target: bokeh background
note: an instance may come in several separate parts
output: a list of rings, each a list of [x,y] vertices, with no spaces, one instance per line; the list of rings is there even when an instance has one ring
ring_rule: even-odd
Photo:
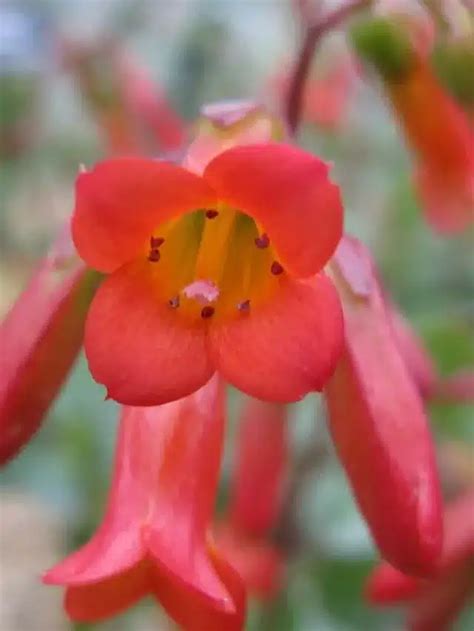
[[[61,52],[65,41],[91,45],[113,38],[144,68],[182,116],[192,123],[203,103],[229,98],[262,98],[278,106],[273,85],[297,51],[298,31],[289,2],[280,0],[4,0],[0,1],[0,264],[0,314],[4,316],[73,208],[73,181],[81,163],[89,165],[108,154],[107,144],[80,91],[74,72],[64,62]],[[410,158],[376,81],[370,74],[358,73],[342,122],[335,131],[306,121],[300,136],[301,145],[334,162],[334,178],[340,183],[345,201],[347,230],[371,246],[389,292],[423,338],[442,374],[474,363],[474,269],[472,265],[472,241],[464,237],[447,239],[435,236],[424,222],[412,192]],[[0,631],[124,630],[172,629],[156,607],[145,602],[129,614],[100,625],[70,625],[60,608],[60,589],[41,587],[38,574],[88,538],[101,517],[107,492],[116,425],[117,405],[103,401],[103,390],[92,381],[82,356],[39,434],[1,474],[0,551]],[[287,587],[276,601],[252,605],[247,629],[255,631],[312,631],[393,630],[402,628],[400,610],[371,610],[362,600],[363,582],[377,556],[354,503],[327,436],[322,405],[315,395],[294,408],[291,429],[296,462],[309,442],[317,447],[317,455],[306,469],[298,471],[286,529],[290,556]],[[473,459],[474,419],[467,405],[437,404],[429,407],[445,484]],[[328,36],[314,64],[327,63],[345,47],[342,33]],[[224,497],[232,458],[233,434],[230,430],[221,493]],[[474,609],[467,610],[455,628],[461,631],[474,628]],[[235,404],[230,407],[231,431],[235,420]]]

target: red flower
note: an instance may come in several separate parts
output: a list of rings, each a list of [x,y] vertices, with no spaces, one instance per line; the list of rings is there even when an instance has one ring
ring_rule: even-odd
[[[206,534],[212,513],[221,456],[224,423],[223,394],[216,377],[192,396],[158,408],[123,408],[110,498],[104,521],[90,542],[46,574],[44,582],[66,586],[65,606],[70,618],[79,621],[97,621],[117,614],[148,594],[153,594],[175,621],[188,631],[236,631],[242,628],[245,612],[245,596],[241,581],[232,569],[221,557]]]
[[[431,65],[430,55],[434,41],[435,30],[431,17],[424,9],[418,10],[417,3],[410,2],[405,6],[389,2],[381,13],[387,15],[360,24],[353,32],[353,40],[360,54],[367,60],[375,65],[383,77],[386,90],[391,104],[407,143],[414,154],[416,165],[415,182],[417,191],[428,220],[437,231],[445,233],[460,231],[467,228],[474,221],[474,135],[468,117],[441,84]]]
[[[304,116],[307,121],[314,123],[330,130],[336,131],[344,120],[355,84],[356,74],[356,65],[353,59],[347,53],[338,57],[326,70],[325,74],[320,77],[311,77],[306,88],[304,98]]]
[[[185,124],[168,100],[166,95],[160,87],[154,84],[144,69],[126,54],[118,55],[117,64],[124,96],[124,105],[136,126],[140,126],[142,144],[151,144],[150,148],[151,152],[158,147],[163,151],[170,151],[178,149],[183,145],[185,138]],[[152,143],[148,143],[151,135]]]
[[[439,488],[432,443],[420,395],[399,351],[391,322],[370,256],[364,248],[354,240],[344,238],[330,267],[342,301],[345,319],[345,348],[335,373],[325,388],[331,430],[340,457],[349,477],[356,498],[382,555],[399,569],[416,574],[430,573],[440,553],[442,530]]]
[[[16,455],[38,429],[44,417],[59,391],[81,347],[86,313],[97,283],[97,274],[87,270],[72,250],[69,235],[60,238],[11,309],[0,327],[1,368],[0,397],[0,465]]]
[[[284,490],[287,482],[288,460],[287,414],[285,406],[249,399],[245,405],[240,423],[233,473],[230,504],[225,518],[214,529],[217,545],[231,565],[239,572],[249,593],[258,598],[270,598],[278,592],[282,584],[285,565],[283,554],[270,539],[271,532],[275,527],[281,512]]]
[[[283,582],[285,567],[285,559],[275,544],[262,537],[256,537],[235,529],[230,523],[224,521],[215,527],[214,532],[217,548],[229,563],[239,574],[249,595],[261,600],[267,600],[275,597],[280,590]]]
[[[287,412],[285,406],[248,399],[243,411],[239,426],[238,446],[234,464],[233,485],[230,509],[230,518],[236,529],[258,536],[267,534],[275,525],[280,513],[289,464],[287,425]]]
[[[428,61],[419,58],[414,60],[409,70],[401,80],[388,84],[390,99],[402,126],[408,142],[418,157],[418,169],[416,177],[417,189],[429,221],[439,232],[451,232],[463,230],[474,221],[474,135],[466,115],[439,83]]]
[[[86,45],[68,41],[63,41],[61,51],[65,66],[72,72],[84,98],[105,137],[109,152],[117,154],[128,153],[141,153],[147,148],[153,153],[158,147],[162,150],[169,151],[179,148],[185,139],[184,123],[160,90],[150,79],[144,70],[122,50],[114,39],[106,40]]]
[[[78,178],[76,206],[72,226],[77,249],[88,265],[109,275],[97,293],[90,310],[85,333],[85,348],[93,378],[106,386],[110,397],[129,405],[154,405],[180,398],[202,386],[217,369],[231,384],[258,398],[279,401],[298,400],[311,390],[320,390],[332,372],[341,348],[342,322],[338,297],[330,280],[321,271],[341,237],[342,211],[338,188],[328,180],[328,167],[317,158],[294,147],[270,143],[232,148],[218,155],[206,166],[202,177],[169,163],[133,158],[105,161]]]
[[[390,605],[396,603],[407,603],[409,609],[408,628],[412,631],[448,631],[458,614],[474,593],[474,492],[469,492],[449,504],[445,512],[445,541],[442,555],[436,569],[434,577],[429,580],[421,580],[403,574],[387,564],[380,565],[374,572],[368,581],[367,594],[369,601],[378,605]]]

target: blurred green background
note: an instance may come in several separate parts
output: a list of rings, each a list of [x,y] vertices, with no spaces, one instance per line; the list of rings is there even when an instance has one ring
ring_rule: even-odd
[[[1,155],[0,185],[1,313],[5,314],[72,208],[74,179],[80,163],[91,164],[108,153],[74,80],[57,58],[60,36],[93,43],[114,34],[168,94],[175,107],[189,122],[197,117],[200,105],[214,100],[266,96],[271,80],[295,54],[298,33],[288,2],[267,0],[207,1],[36,0],[0,2],[1,119],[3,140],[11,127],[20,123],[20,140]],[[474,363],[474,270],[470,237],[442,238],[435,236],[422,219],[410,184],[410,159],[375,81],[359,77],[345,121],[336,134],[307,123],[299,136],[303,146],[334,162],[334,178],[342,187],[346,210],[346,228],[372,247],[389,291],[425,341],[443,374]],[[1,587],[5,624],[1,631],[53,631],[72,628],[113,630],[173,628],[147,603],[107,624],[70,626],[50,594],[56,589],[38,587],[38,573],[86,540],[100,520],[107,492],[116,423],[117,405],[103,401],[103,391],[93,382],[82,357],[40,432],[19,457],[2,472],[2,534],[10,543],[2,550]],[[295,460],[310,436],[320,444],[327,455],[299,484],[293,517],[299,542],[289,562],[287,590],[274,603],[252,604],[247,628],[256,631],[310,631],[393,630],[403,628],[400,610],[371,610],[362,601],[363,582],[377,556],[328,441],[321,404],[313,395],[295,408],[292,426]],[[454,441],[474,447],[474,421],[467,405],[434,405],[429,410],[440,451]],[[38,560],[24,542],[48,532]],[[474,610],[468,611],[455,627],[460,631],[474,628]],[[321,53],[341,46],[341,34],[329,37]],[[23,504],[31,507],[10,520],[5,514]],[[14,533],[6,533],[10,523],[16,524]],[[223,486],[230,471],[225,463]]]

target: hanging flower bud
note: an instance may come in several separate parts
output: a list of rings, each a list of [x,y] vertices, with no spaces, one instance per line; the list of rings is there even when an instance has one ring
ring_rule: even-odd
[[[82,345],[84,324],[87,311],[100,279],[99,274],[86,268],[74,252],[69,234],[61,236],[10,310],[0,328],[1,367],[0,398],[0,465],[16,455],[38,429],[50,406],[58,394]]]
[[[325,388],[330,427],[339,456],[345,468],[357,501],[383,557],[402,570],[413,574],[428,575],[437,562],[441,547],[442,527],[439,484],[434,456],[434,449],[420,395],[400,353],[373,264],[367,251],[356,240],[345,237],[330,265],[331,273],[342,301],[345,320],[345,348],[335,373]]]

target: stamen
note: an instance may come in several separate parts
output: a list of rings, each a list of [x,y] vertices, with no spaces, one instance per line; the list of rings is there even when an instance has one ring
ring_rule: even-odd
[[[219,214],[219,213],[217,210],[213,209],[208,209],[205,214],[208,219],[212,219],[216,218]]]
[[[177,295],[169,300],[168,303],[171,308],[175,309],[179,307],[180,305],[180,300],[179,295]]]
[[[158,248],[164,243],[165,239],[161,237],[156,237],[152,236],[150,239],[150,245],[151,249],[156,249]]]
[[[250,310],[250,300],[248,299],[246,300],[241,302],[237,304],[237,309],[242,312],[249,312]]]
[[[148,258],[149,261],[154,262],[158,262],[160,259],[160,253],[158,249],[157,248],[153,248],[150,252]]]
[[[274,261],[271,266],[270,270],[273,275],[279,275],[283,273],[284,269],[280,263],[276,261]]]
[[[255,245],[260,249],[264,249],[268,247],[270,242],[268,235],[264,233],[260,236],[255,238]]]
[[[201,311],[201,316],[204,320],[205,319],[212,317],[215,311],[214,307],[210,306],[205,306]]]

